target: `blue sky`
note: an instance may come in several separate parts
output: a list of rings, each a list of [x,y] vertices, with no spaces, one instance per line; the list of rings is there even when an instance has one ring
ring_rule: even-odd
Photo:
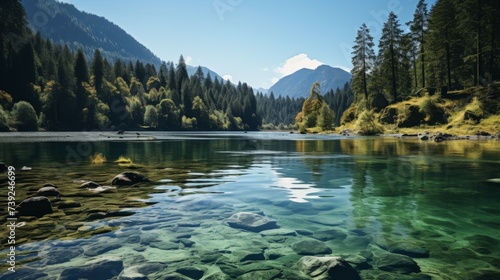
[[[348,70],[352,67],[350,54],[357,29],[365,22],[371,30],[377,46],[383,23],[387,20],[389,11],[394,11],[398,16],[403,29],[408,28],[403,24],[412,19],[418,0],[317,0],[313,1],[299,0],[122,0],[59,0],[75,5],[78,9],[104,17],[121,27],[163,60],[177,62],[181,53],[189,64],[206,66],[233,82],[246,82],[254,88],[268,88],[280,78],[302,68],[314,68],[322,64],[340,67]],[[429,10],[435,0],[427,0]]]

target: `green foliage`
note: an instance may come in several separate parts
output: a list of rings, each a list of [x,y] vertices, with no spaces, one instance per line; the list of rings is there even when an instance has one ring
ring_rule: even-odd
[[[358,117],[355,124],[355,130],[358,134],[365,135],[373,135],[382,134],[383,132],[383,127],[378,123],[377,122],[375,118],[374,111],[372,110],[366,110],[362,112],[361,113]]]
[[[8,116],[7,112],[4,111],[2,106],[0,104],[0,131],[8,131]]]
[[[190,118],[183,115],[182,118],[182,128],[187,129],[193,129],[197,126],[197,122],[196,118]]]
[[[365,99],[368,99],[368,85],[369,73],[373,67],[375,60],[375,54],[373,48],[374,44],[373,42],[373,38],[370,34],[370,30],[367,28],[366,24],[363,23],[361,27],[358,31],[357,36],[355,40],[355,44],[353,48],[352,57],[353,68],[351,72],[353,76],[352,83],[352,87],[357,96],[364,94]]]
[[[147,105],[146,108],[144,116],[144,123],[149,126],[154,127],[156,127],[158,124],[158,113],[157,109],[153,106],[151,105]]]
[[[94,78],[94,85],[97,92],[101,90],[103,82],[104,74],[104,64],[103,59],[99,50],[100,49],[96,49],[94,53],[94,56],[92,64],[92,71]]]
[[[5,108],[11,108],[13,104],[13,100],[12,96],[8,93],[2,90],[0,90],[0,106],[2,106]]]
[[[14,105],[11,113],[13,117],[13,122],[14,120],[13,126],[17,128],[18,131],[38,131],[38,118],[35,110],[31,104],[25,101],[20,101]]]
[[[329,130],[333,129],[335,116],[334,112],[330,109],[328,105],[324,100],[320,93],[320,87],[319,83],[314,83],[311,88],[309,97],[305,101],[302,107],[302,111],[297,115],[296,120],[300,131],[305,131],[308,129],[317,127],[322,130]]]

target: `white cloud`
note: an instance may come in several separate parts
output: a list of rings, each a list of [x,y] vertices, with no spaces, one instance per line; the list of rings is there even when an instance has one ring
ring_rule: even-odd
[[[285,61],[282,66],[274,68],[274,72],[279,75],[272,78],[272,84],[276,83],[279,79],[283,77],[291,74],[303,68],[311,69],[315,69],[319,66],[324,64],[324,63],[315,59],[309,58],[307,54],[301,53],[290,58]]]
[[[227,74],[225,75],[223,75],[222,78],[223,79],[227,81],[231,81],[233,78],[231,75]]]
[[[186,56],[184,59],[186,64],[191,65],[192,61],[193,63],[193,58],[190,56]]]
[[[269,69],[266,65],[266,67],[261,68],[261,71],[268,72],[269,70]]]

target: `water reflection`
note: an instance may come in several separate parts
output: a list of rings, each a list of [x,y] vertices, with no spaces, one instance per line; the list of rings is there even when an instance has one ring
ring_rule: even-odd
[[[78,143],[0,143],[0,160],[16,166],[30,165],[34,170],[19,177],[19,199],[38,186],[61,175],[55,183],[66,193],[77,186],[74,180],[95,179],[105,182],[118,173],[128,169],[112,162],[120,156],[128,157],[137,165],[134,170],[144,174],[154,181],[153,185],[121,190],[101,198],[78,198],[84,207],[74,212],[57,210],[56,216],[44,217],[42,234],[31,219],[19,232],[19,236],[36,248],[48,250],[37,257],[60,255],[60,249],[83,244],[94,251],[95,244],[114,244],[111,255],[124,255],[126,265],[135,265],[139,255],[146,261],[173,260],[169,267],[206,264],[198,262],[203,250],[213,249],[221,260],[230,259],[235,251],[253,246],[246,243],[257,238],[249,233],[231,231],[222,221],[235,212],[244,211],[263,213],[277,220],[284,229],[315,235],[328,230],[347,236],[344,241],[323,240],[335,253],[348,255],[377,246],[374,240],[416,242],[432,252],[429,261],[418,261],[423,271],[453,275],[460,275],[469,264],[458,267],[449,265],[472,256],[492,267],[500,261],[500,250],[489,250],[483,240],[491,242],[494,249],[500,228],[496,198],[500,193],[500,188],[486,180],[499,177],[500,142],[453,141],[438,143],[388,138],[330,139],[325,138],[268,140],[249,133],[249,137],[202,137],[142,142],[92,142],[92,152],[102,153],[109,161],[98,167],[91,165],[86,156],[70,165],[67,161],[68,150],[78,150]],[[98,212],[111,205],[120,209],[131,197],[150,204],[126,204],[137,213],[125,218],[86,221],[87,216],[77,211]],[[264,246],[293,254],[289,246],[303,236],[271,237],[258,239]],[[85,235],[81,229],[86,226],[94,229],[109,227],[110,232],[92,237]],[[73,260],[60,257],[61,262],[84,263],[89,256],[79,254]],[[55,267],[40,261],[37,266],[60,273],[62,265]],[[37,243],[34,240],[78,238],[61,246],[60,240]],[[141,244],[133,241],[156,235],[154,242]],[[179,236],[192,236],[176,243],[171,241]],[[52,166],[54,162],[67,167],[64,171]],[[63,229],[53,226],[53,220],[65,225]],[[290,266],[290,260],[284,260],[281,267]],[[217,246],[225,249],[219,253]],[[38,239],[32,236],[41,233]]]

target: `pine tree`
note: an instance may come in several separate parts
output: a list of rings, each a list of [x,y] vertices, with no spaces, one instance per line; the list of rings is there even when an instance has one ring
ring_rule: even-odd
[[[460,38],[456,20],[457,11],[456,0],[439,0],[432,8],[430,13],[429,28],[430,32],[429,37],[429,54],[432,54],[432,67],[431,71],[433,75],[432,80],[437,85],[447,85],[448,89],[452,89],[452,75],[458,65],[458,60],[461,60],[460,55],[462,53],[460,44],[458,44]]]
[[[361,92],[365,95],[365,100],[368,100],[368,92],[367,88],[368,80],[368,74],[371,70],[375,59],[375,54],[373,48],[374,44],[373,39],[367,26],[363,23],[361,27],[358,31],[354,47],[352,60],[353,68],[351,72],[353,76],[353,86],[357,92]]]
[[[102,90],[102,87],[104,75],[104,66],[103,59],[99,50],[100,49],[96,49],[94,53],[94,56],[92,64],[92,72],[94,76],[94,84],[95,88],[98,93]]]
[[[86,105],[86,90],[84,84],[89,82],[89,75],[87,62],[83,52],[80,48],[77,52],[74,68],[74,72],[76,81],[76,88],[75,92],[76,98],[76,128],[79,129],[83,128],[83,111]]]
[[[185,61],[182,55],[181,55],[179,59],[179,62],[177,66],[176,73],[176,88],[180,90],[182,89],[182,85],[184,81],[189,80],[189,76],[188,75],[186,66]]]
[[[429,17],[427,6],[424,0],[419,0],[414,15],[413,20],[407,23],[410,27],[413,42],[419,47],[419,52],[421,71],[421,76],[422,88],[424,88],[426,83],[425,78],[425,41],[427,33]]]
[[[403,32],[400,28],[400,25],[397,17],[394,12],[391,12],[386,23],[384,25],[379,43],[379,51],[378,58],[382,72],[382,75],[386,75],[389,77],[390,89],[394,102],[396,102],[398,97],[398,64],[400,61],[401,41]]]

